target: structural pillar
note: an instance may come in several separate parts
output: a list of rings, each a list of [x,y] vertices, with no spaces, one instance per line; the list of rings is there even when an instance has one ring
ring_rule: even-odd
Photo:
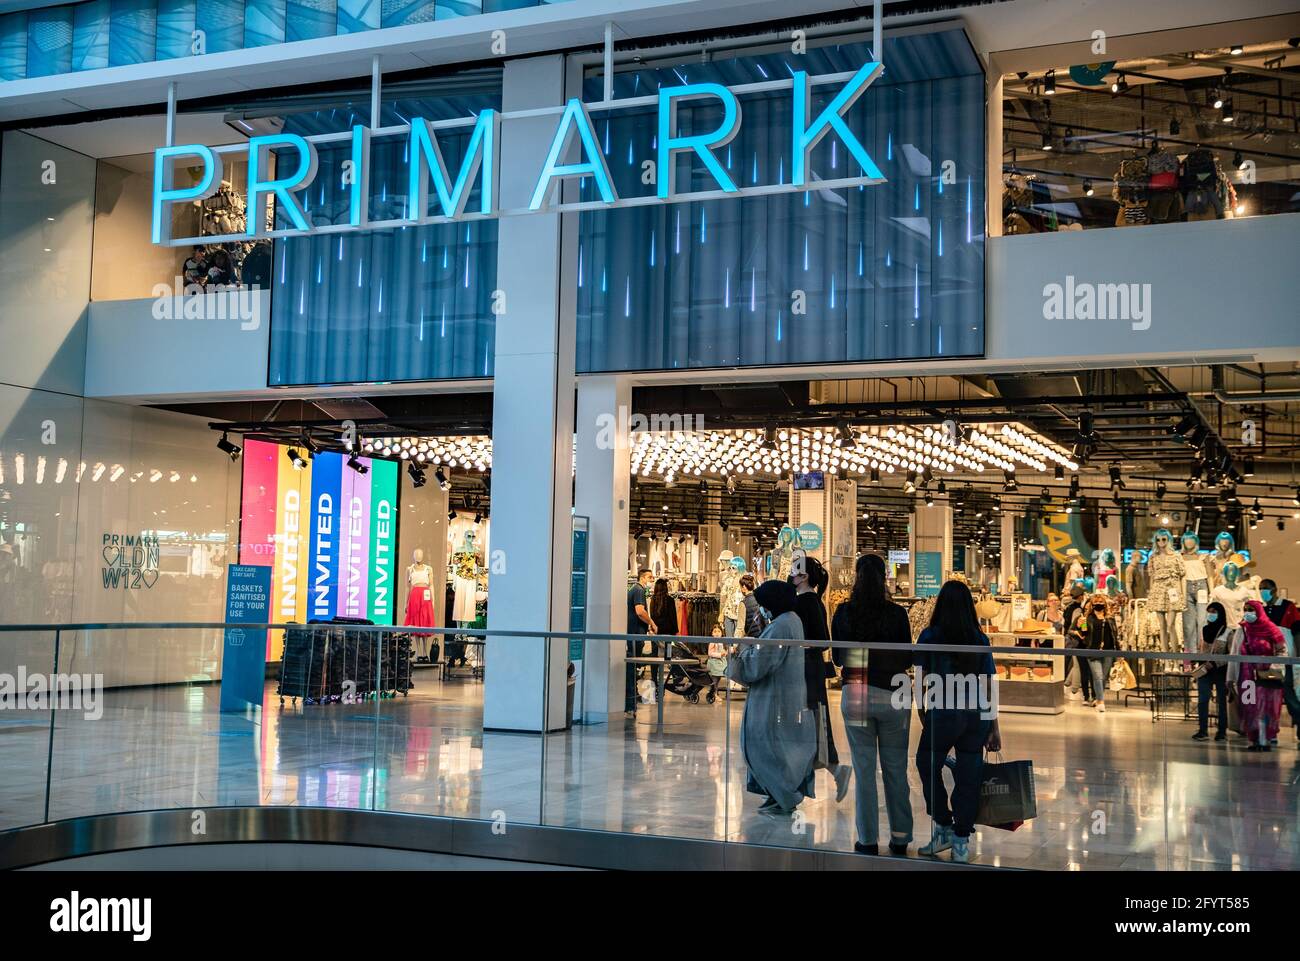
[[[567,630],[572,512],[571,508],[574,407],[573,291],[562,280],[563,230],[576,230],[576,217],[567,224],[554,212],[499,220],[497,285],[504,297],[504,311],[496,315],[493,432],[492,549],[489,559],[489,630]],[[492,635],[487,641],[484,704],[484,729],[542,732],[564,728],[568,653],[566,636],[548,640]],[[525,207],[555,130],[555,114],[502,122],[500,204],[503,209]],[[503,71],[503,111],[511,111],[564,104],[564,56],[552,55],[507,62]]]
[[[919,506],[914,509],[909,532],[909,545],[913,593],[919,596],[933,595],[952,570],[953,550],[953,515],[951,507],[947,500],[937,501],[931,506]]]
[[[629,425],[631,413],[631,384],[626,376],[583,377],[578,383],[576,445],[575,514],[589,518],[587,628],[590,633],[621,633],[626,632],[630,481]],[[606,721],[610,715],[621,714],[624,708],[626,643],[622,641],[590,641],[585,645],[581,697],[584,722]]]
[[[1020,587],[1020,571],[1017,565],[1018,553],[1016,542],[1016,515],[1004,506],[999,514],[1000,522],[1000,558],[999,587],[1004,592],[1008,591],[1013,581]]]

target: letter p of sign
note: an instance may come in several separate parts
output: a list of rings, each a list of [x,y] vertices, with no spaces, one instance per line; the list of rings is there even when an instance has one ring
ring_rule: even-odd
[[[209,147],[201,144],[162,147],[155,149],[153,202],[152,209],[152,244],[166,244],[170,241],[171,227],[170,204],[204,199],[216,193],[222,181],[223,166],[220,156]],[[192,184],[181,186],[175,184],[175,159],[181,157],[197,157],[201,162],[200,172]]]

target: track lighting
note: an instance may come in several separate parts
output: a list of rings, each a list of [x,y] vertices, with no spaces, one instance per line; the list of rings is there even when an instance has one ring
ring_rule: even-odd
[[[1222,102],[1222,114],[1221,119],[1223,123],[1232,124],[1235,119],[1235,112],[1233,106],[1233,99],[1230,97]]]
[[[1064,466],[1058,462],[1054,467],[1053,473],[1054,479],[1059,480],[1064,479]]]
[[[295,469],[300,470],[304,469],[307,465],[307,461],[296,448],[287,448],[286,455]]]
[[[483,519],[483,515],[481,509],[476,509],[476,512],[474,516],[474,524],[480,524]]]
[[[302,446],[306,450],[306,455],[309,460],[314,458],[319,451],[319,447],[311,439],[307,434],[301,438]]]
[[[765,449],[774,450],[777,448],[777,431],[775,425],[767,425],[764,430],[764,436],[760,446]]]
[[[407,471],[412,483],[413,487],[418,489],[424,486],[426,482],[426,478],[424,470],[417,465],[413,460],[407,464]]]
[[[230,458],[232,462],[237,461],[243,448],[229,440],[226,432],[223,433],[217,444],[217,448],[227,454]]]
[[[453,508],[448,511],[447,517],[448,521],[454,521],[457,516],[457,511]]]
[[[946,494],[947,490],[944,480],[940,479],[937,488],[937,492],[941,495]]]
[[[1253,477],[1255,473],[1255,469],[1253,456],[1247,456],[1243,459],[1242,472],[1242,477]]]
[[[1086,178],[1083,182],[1083,189],[1085,196],[1091,197],[1094,196],[1094,188],[1092,182]]]
[[[1129,88],[1124,74],[1120,72],[1112,83],[1111,90],[1113,94],[1118,94],[1124,92]]]
[[[1162,480],[1156,482],[1155,491],[1155,496],[1158,501],[1163,499],[1167,492],[1167,487],[1164,481]]]
[[[1042,141],[1042,150],[1051,152],[1054,148],[1054,146],[1051,135],[1050,128],[1044,135]]]
[[[438,467],[435,471],[435,479],[442,490],[446,490],[448,487],[448,482],[447,477],[442,467]]]
[[[1014,493],[1018,490],[1018,486],[1014,472],[1004,470],[1004,482],[1003,493]]]
[[[1210,102],[1215,109],[1222,109],[1224,104],[1224,99],[1220,91],[1216,88],[1212,88],[1209,95]]]
[[[915,470],[908,470],[905,476],[904,491],[907,493],[913,493],[916,489],[916,482],[917,476]]]
[[[1112,464],[1108,469],[1110,485],[1113,489],[1122,489],[1126,486],[1122,478],[1120,465],[1116,464]]]
[[[1055,70],[1053,69],[1047,71],[1044,77],[1043,84],[1043,94],[1050,97],[1056,93]]]
[[[1104,510],[1100,510],[1098,516],[1098,520],[1102,529],[1108,528],[1109,520],[1108,513]]]
[[[932,507],[934,503],[934,498],[932,494],[927,490],[924,494],[924,502],[926,507]]]
[[[1240,44],[1233,44],[1230,48],[1230,54],[1234,56],[1240,56],[1243,52],[1244,47]]]
[[[878,486],[880,483],[880,473],[878,468],[872,467],[870,472],[870,484]]]
[[[355,454],[351,454],[346,463],[348,467],[358,474],[363,475],[368,472],[369,468],[357,458]]]
[[[1237,149],[1234,153],[1232,160],[1233,166],[1240,170],[1245,168],[1245,161],[1241,150]]]
[[[1300,486],[1297,486],[1296,490],[1292,499],[1294,505],[1300,506]]]
[[[854,448],[858,446],[857,437],[856,432],[846,423],[842,423],[837,428],[838,436],[836,442],[837,446],[842,449],[849,448]]]

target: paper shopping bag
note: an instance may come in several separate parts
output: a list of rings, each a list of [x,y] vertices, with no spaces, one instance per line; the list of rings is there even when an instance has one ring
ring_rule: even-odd
[[[976,823],[1011,831],[1018,829],[1025,821],[1036,817],[1036,800],[1032,760],[1007,762],[986,762],[983,767],[978,811],[975,819]]]

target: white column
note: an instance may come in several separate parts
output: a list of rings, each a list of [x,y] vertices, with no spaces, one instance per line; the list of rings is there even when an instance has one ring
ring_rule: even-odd
[[[946,578],[952,568],[953,554],[953,511],[947,499],[937,501],[931,506],[920,506],[914,509],[909,533],[910,567],[913,590],[917,590],[917,554],[923,552],[938,552],[941,556],[940,578]]]
[[[498,228],[498,288],[505,293],[505,312],[497,316],[493,413],[492,551],[488,609],[490,629],[565,630],[568,626],[568,576],[571,537],[572,433],[574,418],[573,303],[566,304],[561,272],[562,227],[576,230],[576,217],[564,226],[558,213],[502,218]],[[484,729],[541,732],[563,728],[568,641],[494,636],[488,639],[484,701]],[[506,121],[502,128],[500,204],[503,209],[526,206],[555,129],[556,115]],[[555,55],[508,62],[504,69],[503,110],[510,111],[564,103],[564,57]]]
[[[1017,565],[1018,552],[1016,546],[1016,538],[1015,515],[1005,508],[1000,513],[1000,567],[999,586],[1005,585],[1004,590],[1009,588],[1013,578],[1019,580],[1019,571]]]
[[[589,518],[587,629],[593,633],[623,633],[626,629],[630,485],[628,433],[632,389],[627,376],[598,376],[579,379],[577,393],[577,450],[575,490],[575,513]],[[583,676],[584,721],[595,722],[622,713],[624,705],[626,644],[622,641],[592,642],[585,646]]]

